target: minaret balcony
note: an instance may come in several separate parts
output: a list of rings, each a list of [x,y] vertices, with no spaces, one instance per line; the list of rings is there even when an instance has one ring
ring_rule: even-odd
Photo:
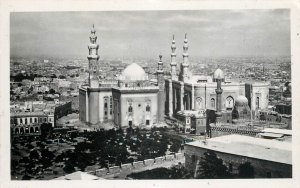
[[[216,89],[215,92],[216,90],[216,94],[222,94],[223,93],[223,89]]]
[[[99,47],[99,45],[98,44],[94,44],[90,43],[88,46],[89,49],[98,49]]]
[[[87,58],[90,59],[99,59],[99,55],[88,55]]]
[[[171,62],[170,65],[172,66],[176,66],[178,64],[175,62]]]
[[[183,57],[188,57],[190,55],[187,53],[183,53]]]

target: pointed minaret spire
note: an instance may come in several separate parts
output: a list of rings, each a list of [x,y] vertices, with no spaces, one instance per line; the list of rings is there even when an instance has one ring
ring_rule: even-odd
[[[187,35],[185,32],[185,37],[183,47],[183,63],[181,65],[180,77],[180,81],[186,81],[188,78],[188,74],[189,70],[188,69],[189,65],[188,58],[189,57],[188,50],[188,44]]]
[[[171,53],[171,78],[173,80],[177,80],[177,74],[176,65],[177,67],[176,58],[176,52],[175,37],[173,33],[173,38],[171,48],[172,52]]]
[[[95,35],[96,31],[94,27],[94,23],[92,26],[91,34]]]
[[[88,45],[89,53],[88,57],[87,57],[89,61],[89,86],[95,88],[99,87],[98,72],[99,70],[98,63],[99,58],[98,51],[99,46],[100,45],[96,44],[97,40],[96,31],[93,24],[90,37],[90,44]]]

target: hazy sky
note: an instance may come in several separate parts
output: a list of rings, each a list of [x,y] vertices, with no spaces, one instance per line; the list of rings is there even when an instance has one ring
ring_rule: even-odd
[[[98,38],[98,42],[100,46],[99,51],[101,58],[126,57],[137,57],[156,58],[160,52],[164,55],[170,56],[170,47],[172,39],[172,35],[175,34],[178,58],[182,58],[182,48],[184,37],[184,33],[186,33],[189,41],[189,52],[190,56],[210,56],[214,57],[219,56],[283,56],[290,55],[290,18],[288,10],[280,9],[276,10],[210,10],[188,11],[123,11],[89,12],[59,12],[11,13],[10,38],[11,44],[10,48],[12,56],[37,56],[77,58],[86,58],[88,51],[87,46],[89,42],[90,31],[93,23],[95,26]]]

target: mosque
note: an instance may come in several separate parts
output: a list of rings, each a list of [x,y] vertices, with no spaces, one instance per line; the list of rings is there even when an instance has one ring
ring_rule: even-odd
[[[214,72],[213,76],[203,76],[193,75],[189,68],[188,40],[185,34],[183,49],[183,60],[179,67],[177,67],[176,56],[176,43],[174,37],[171,46],[171,75],[168,79],[164,74],[162,58],[160,54],[157,71],[157,83],[151,83],[143,68],[134,63],[125,68],[118,80],[112,82],[108,82],[104,80],[100,81],[98,76],[99,66],[98,62],[99,58],[96,32],[94,26],[91,32],[88,57],[89,63],[89,84],[80,88],[79,93],[79,116],[80,120],[92,125],[108,121],[112,121],[117,127],[138,126],[152,126],[159,122],[165,121],[166,118],[181,122],[184,126],[184,132],[190,132],[201,133],[205,132],[207,121],[211,121],[207,112],[213,112],[216,117],[216,122],[232,122],[233,119],[249,119],[251,110],[267,109],[268,105],[269,83],[265,82],[244,83],[227,81],[223,71],[219,68]]]
[[[173,39],[171,47],[171,78],[165,80],[165,90],[166,94],[165,107],[165,113],[168,118],[174,118],[181,121],[185,128],[184,132],[189,132],[193,130],[198,134],[204,133],[207,125],[212,122],[220,123],[224,122],[229,123],[236,121],[249,120],[251,115],[250,110],[255,111],[262,109],[267,109],[269,98],[269,82],[261,82],[247,83],[227,81],[223,71],[219,68],[214,72],[213,76],[203,76],[193,75],[189,68],[188,40],[186,36],[185,36],[183,48],[183,61],[180,65],[179,75],[177,72],[176,51],[176,44],[173,35]]]
[[[94,125],[112,120],[117,127],[136,126],[152,126],[160,121],[164,121],[164,87],[163,64],[161,60],[162,56],[160,56],[160,61],[158,62],[157,77],[160,84],[153,84],[150,80],[142,67],[135,63],[131,64],[124,69],[117,81],[111,81],[99,80],[98,74],[99,68],[98,60],[99,60],[98,50],[99,46],[96,42],[97,38],[95,29],[93,27],[90,38],[90,43],[88,47],[89,51],[88,59],[89,61],[89,82],[88,86],[84,86],[79,89],[79,116],[80,120],[89,124]]]

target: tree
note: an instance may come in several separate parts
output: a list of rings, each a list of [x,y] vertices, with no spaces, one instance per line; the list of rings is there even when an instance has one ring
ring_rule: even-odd
[[[11,159],[11,172],[15,172],[16,168],[18,167],[19,163],[18,161],[13,159],[12,161]]]
[[[34,151],[31,151],[29,156],[31,161],[35,159],[35,160],[39,160],[40,156],[37,150],[32,150]]]
[[[266,120],[266,116],[263,114],[260,115],[260,120],[266,121],[264,120]]]
[[[251,164],[250,162],[246,162],[240,165],[239,166],[238,168],[239,172],[239,177],[242,178],[254,178],[254,168]]]
[[[52,152],[47,149],[43,149],[41,152],[42,160],[46,160],[51,161],[55,156]]]
[[[72,163],[68,162],[66,162],[65,167],[62,169],[66,172],[64,173],[71,173],[75,171],[74,165]]]
[[[41,139],[45,139],[44,140],[50,136],[52,132],[53,128],[51,123],[42,123],[40,128],[41,132]]]
[[[178,164],[180,165],[172,166],[170,169],[170,179],[184,179],[191,178],[191,175],[187,169],[180,163]]]
[[[24,175],[22,178],[22,180],[31,180],[32,177],[27,175]]]
[[[177,141],[174,141],[170,148],[170,152],[174,152],[177,153],[181,147],[181,143]]]
[[[66,79],[66,76],[62,75],[59,75],[59,79]]]
[[[50,94],[55,94],[56,91],[55,90],[51,88],[49,91]]]
[[[223,160],[218,158],[216,154],[212,151],[208,151],[204,153],[204,157],[201,157],[201,159],[199,163],[199,171],[197,172],[198,176],[198,178],[213,179],[218,179],[229,178],[230,176],[230,174],[229,174],[226,166],[224,165],[223,164]]]

